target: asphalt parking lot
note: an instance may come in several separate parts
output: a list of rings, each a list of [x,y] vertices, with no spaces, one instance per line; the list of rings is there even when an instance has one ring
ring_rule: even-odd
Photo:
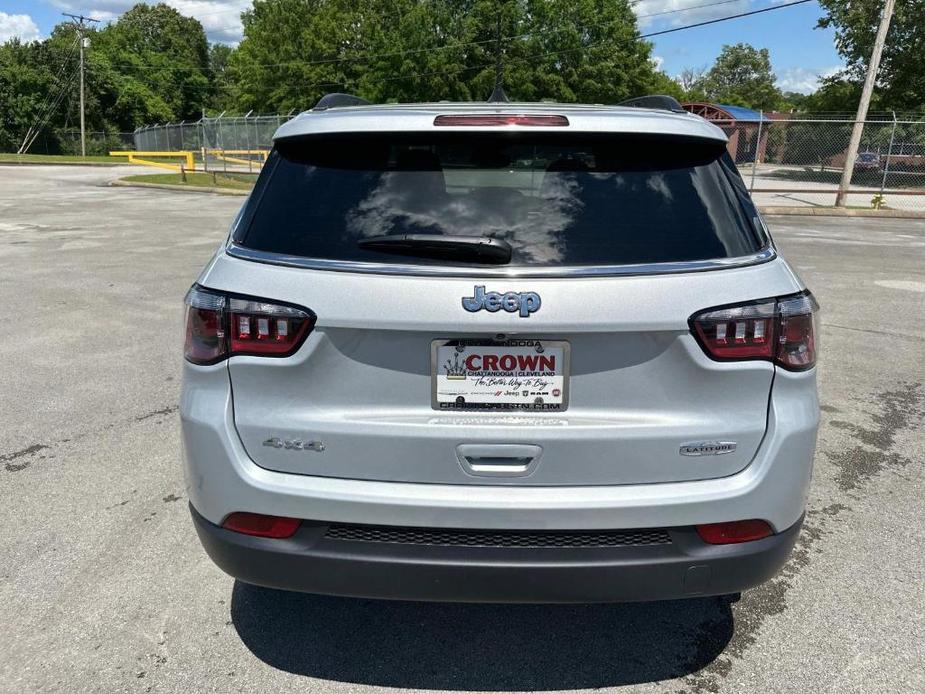
[[[569,690],[625,687],[633,692],[925,692],[925,330],[925,220],[782,217],[769,219],[776,241],[822,303],[821,398],[824,412],[806,526],[784,574],[732,604],[716,599],[610,606],[497,606],[390,603],[286,594],[237,584],[209,563],[189,520],[179,458],[178,401],[183,294],[223,237],[241,198],[102,186],[125,169],[70,167],[0,167],[0,501],[0,692],[369,692],[375,689],[479,691]]]

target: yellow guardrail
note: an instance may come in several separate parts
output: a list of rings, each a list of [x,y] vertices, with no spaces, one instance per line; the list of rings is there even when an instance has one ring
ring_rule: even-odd
[[[270,150],[254,149],[229,150],[217,149],[204,150],[208,154],[219,160],[246,165],[254,165],[261,166],[266,160]],[[240,158],[240,155],[255,156],[262,158],[257,160]]]
[[[179,172],[182,170],[189,171],[195,171],[194,153],[190,151],[110,151],[109,156],[126,156],[129,163],[164,168]],[[182,158],[185,163],[180,164],[176,164],[163,161],[156,161],[149,158],[151,157],[171,158],[173,159]]]

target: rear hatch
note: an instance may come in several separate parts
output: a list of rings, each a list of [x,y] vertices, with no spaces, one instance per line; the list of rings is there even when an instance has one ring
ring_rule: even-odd
[[[317,324],[300,349],[291,357],[235,356],[229,361],[236,428],[252,460],[273,471],[356,479],[454,484],[601,485],[665,482],[723,477],[744,468],[754,456],[765,432],[774,365],[760,361],[725,363],[710,360],[690,333],[688,317],[706,307],[795,291],[792,277],[779,262],[756,263],[766,242],[737,186],[736,174],[720,162],[726,146],[719,140],[659,136],[534,133],[507,130],[310,136],[278,141],[235,232],[234,244],[203,280],[214,288],[304,307],[317,314]],[[470,246],[445,243],[456,236],[487,240],[508,250],[490,258]],[[724,444],[722,455],[688,455],[704,442]]]

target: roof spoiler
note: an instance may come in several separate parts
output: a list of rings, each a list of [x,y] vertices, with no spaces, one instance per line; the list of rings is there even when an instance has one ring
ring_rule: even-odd
[[[619,102],[618,106],[642,108],[661,110],[665,110],[677,113],[686,113],[686,111],[678,101],[673,97],[666,95],[647,95],[645,96],[637,97]]]
[[[353,106],[371,105],[371,102],[354,95],[342,93],[328,93],[319,99],[312,109],[314,111]]]

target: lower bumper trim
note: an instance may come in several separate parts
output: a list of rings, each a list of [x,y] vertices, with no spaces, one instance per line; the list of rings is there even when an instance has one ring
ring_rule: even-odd
[[[671,543],[612,547],[504,547],[442,546],[342,540],[325,537],[329,524],[306,521],[292,539],[270,539],[253,537],[226,530],[207,521],[191,506],[192,519],[206,552],[221,569],[244,582],[279,589],[331,595],[387,599],[474,602],[532,603],[592,603],[667,599],[735,593],[767,581],[784,565],[798,536],[803,519],[779,534],[753,542],[721,546],[704,544],[693,528],[667,528]]]

